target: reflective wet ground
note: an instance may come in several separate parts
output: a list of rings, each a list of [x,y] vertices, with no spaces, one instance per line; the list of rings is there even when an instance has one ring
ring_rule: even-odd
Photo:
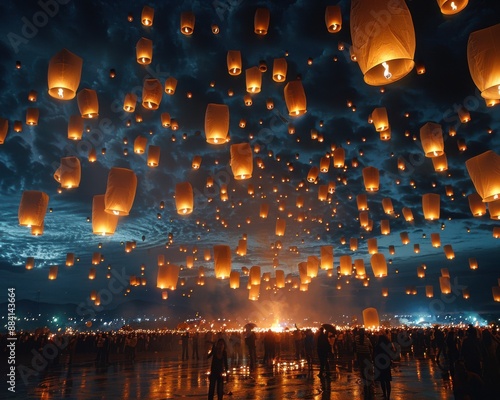
[[[37,376],[29,376],[25,382],[18,376],[16,384],[16,394],[11,396],[5,388],[0,394],[0,398],[31,399],[196,399],[207,398],[208,386],[208,361],[185,361],[152,355],[148,357],[139,358],[133,362],[120,359],[112,360],[107,366],[96,366],[93,361],[75,362],[71,365],[65,363],[47,368]],[[233,367],[224,388],[224,399],[313,399],[350,400],[363,398],[361,385],[356,368],[350,372],[345,366],[337,366],[330,379],[319,379],[317,366],[309,373],[306,364],[283,361],[279,364],[267,367],[260,364],[256,371],[251,373],[244,367]],[[453,399],[451,382],[442,379],[440,370],[431,359],[407,357],[403,358],[393,371],[393,378],[391,399],[396,400],[419,399]],[[382,399],[382,393],[377,385],[373,399]]]

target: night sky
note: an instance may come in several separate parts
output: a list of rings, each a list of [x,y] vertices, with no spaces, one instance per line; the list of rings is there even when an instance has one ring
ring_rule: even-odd
[[[415,63],[426,68],[422,75],[415,68],[401,80],[382,87],[365,84],[359,65],[350,58],[351,37],[349,25],[350,1],[340,1],[343,23],[339,33],[328,33],[325,23],[325,7],[331,2],[298,0],[269,3],[247,0],[138,2],[92,1],[3,2],[0,6],[1,45],[0,82],[0,116],[9,121],[8,135],[0,148],[0,302],[9,287],[15,287],[17,298],[53,303],[86,303],[91,291],[109,288],[107,274],[140,277],[143,264],[146,286],[121,286],[105,307],[139,299],[158,303],[169,313],[173,304],[206,314],[228,316],[256,311],[255,319],[267,317],[267,311],[282,319],[300,313],[324,319],[361,312],[365,307],[376,307],[380,313],[420,313],[430,315],[465,311],[498,312],[491,288],[498,285],[499,239],[493,238],[493,228],[500,225],[487,214],[473,218],[467,196],[476,192],[464,162],[490,149],[499,154],[500,106],[487,107],[470,75],[467,60],[467,43],[470,33],[500,23],[500,3],[495,0],[474,0],[458,15],[444,16],[434,0],[406,1],[413,20],[416,40]],[[305,292],[291,288],[266,290],[263,281],[258,302],[248,300],[247,277],[242,276],[239,290],[230,290],[228,280],[215,280],[213,260],[203,260],[204,251],[220,243],[232,247],[232,270],[258,265],[274,278],[273,257],[279,260],[278,268],[298,279],[298,264],[320,254],[321,245],[334,246],[334,277],[321,270]],[[68,118],[79,113],[76,97],[65,102],[49,96],[47,82],[49,59],[64,48],[84,59],[78,92],[85,88],[97,91],[100,117],[85,121],[85,131],[80,142],[67,139]],[[115,235],[105,237],[92,234],[92,197],[106,192],[107,176],[112,167],[130,168],[137,175],[138,185],[130,215],[120,217]],[[18,225],[18,207],[25,190],[44,191],[50,198],[42,236],[32,236],[29,228]],[[213,146],[205,141],[204,114],[208,103],[227,104],[230,114],[229,143]],[[431,159],[424,156],[419,131],[428,121],[442,125],[448,171],[436,173]],[[143,79],[156,78],[163,84],[170,75],[179,81],[174,96],[164,93],[158,110],[148,110],[141,106]],[[156,284],[158,254],[180,267],[185,282],[163,300]],[[231,144],[249,142],[253,149],[253,178],[235,181],[229,164]],[[80,187],[60,190],[54,176],[62,157],[78,156],[82,169]],[[300,78],[307,98],[307,114],[291,118],[283,97],[286,83]],[[364,260],[370,285],[352,276],[336,277],[341,254]],[[330,158],[329,172],[320,173],[316,183],[307,182],[308,171],[339,146],[345,150],[345,168],[334,168]],[[194,212],[186,217],[176,213],[174,190],[179,182],[190,182],[194,191]],[[262,91],[252,95],[253,106],[245,106],[245,69],[265,64],[268,70],[262,73]],[[388,277],[374,278],[366,245],[369,238],[377,238],[378,250],[387,259]],[[148,167],[145,154],[134,154],[134,139],[140,134],[161,150],[159,167]],[[375,108],[386,107],[392,139],[383,142],[368,119]],[[421,195],[428,193],[440,194],[440,220],[424,220]],[[136,63],[136,42],[142,37],[153,40],[152,63],[146,66]],[[369,165],[380,169],[380,190],[370,194],[364,188],[362,170]],[[259,6],[270,9],[270,25],[266,36],[254,34],[254,13]],[[241,50],[243,74],[230,77],[226,63],[227,50]],[[366,193],[373,230],[361,228],[356,197]],[[273,59],[286,57],[288,68],[284,84],[272,80]],[[180,15],[191,10],[197,18],[192,36],[180,33]],[[453,291],[444,297],[439,290],[441,268],[449,269]],[[144,4],[155,8],[153,25],[147,28],[140,23]],[[137,93],[138,101],[134,114],[122,110],[126,93]],[[318,200],[318,187],[334,181],[336,188],[326,201]],[[178,122],[179,130],[161,127],[160,115],[165,111]],[[88,279],[92,255],[100,251],[103,261],[96,267],[96,279]],[[39,108],[38,125],[25,125],[27,108]],[[236,255],[237,242],[247,234],[247,256]],[[276,218],[286,219],[285,236],[275,236]],[[457,111],[462,107],[470,112],[471,122],[461,124]],[[382,199],[391,198],[395,214],[385,214]],[[200,265],[206,268],[205,286],[196,285]],[[65,267],[66,253],[73,252],[78,260],[73,267]],[[380,220],[390,220],[390,235],[381,235]],[[404,207],[412,210],[415,220],[408,223],[401,214]],[[442,247],[452,245],[456,258],[448,261]],[[258,217],[261,203],[269,204],[268,219]],[[440,233],[441,247],[431,247],[431,233]],[[58,265],[57,280],[48,281],[49,267]],[[227,183],[229,199],[222,202],[219,187]],[[26,258],[35,257],[35,269],[25,270]],[[192,169],[193,156],[202,156],[201,168]],[[426,285],[434,286],[434,299],[425,298]],[[135,240],[137,248],[126,254],[125,243]],[[98,161],[89,163],[88,152],[94,147]],[[426,265],[425,279],[417,277],[417,267]],[[350,251],[350,238],[358,238],[358,250]],[[469,257],[478,260],[478,270],[469,269]],[[404,246],[399,235],[406,231],[411,242]],[[187,256],[194,256],[194,268],[186,268]],[[14,132],[14,121],[22,121],[22,132]],[[462,288],[469,288],[470,300],[462,299]],[[37,102],[28,101],[29,92],[37,91]],[[297,196],[304,198],[304,208],[296,208]],[[406,295],[407,287],[416,287],[417,295]],[[209,175],[215,180],[212,188],[205,187]],[[405,171],[398,169],[398,159],[404,160]],[[255,195],[248,194],[248,184],[254,185]],[[275,104],[272,110],[266,108],[268,98]],[[212,25],[218,25],[220,33],[212,34]],[[382,297],[382,288],[388,288],[389,297]],[[241,119],[247,120],[245,128],[238,127]],[[289,124],[295,126],[295,134],[289,134]]]

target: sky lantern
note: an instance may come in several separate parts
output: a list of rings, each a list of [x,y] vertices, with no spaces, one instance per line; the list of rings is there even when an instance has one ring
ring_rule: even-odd
[[[487,151],[469,159],[465,162],[467,170],[477,192],[481,197],[483,202],[491,202],[500,199],[500,156],[491,150]]]
[[[434,220],[439,219],[440,213],[440,195],[433,193],[422,194],[422,207],[425,220]]]
[[[224,279],[229,278],[231,270],[231,248],[227,245],[213,245],[214,263],[214,271],[216,279]]]
[[[143,37],[138,40],[136,47],[136,60],[138,64],[145,65],[151,64],[152,60],[153,52],[153,44],[152,40]]]
[[[53,280],[57,279],[58,271],[58,266],[56,265],[54,265],[49,267],[49,271],[48,278],[49,280]]]
[[[488,203],[488,210],[491,219],[500,219],[500,199],[498,200],[492,201]]]
[[[325,22],[327,29],[329,33],[336,33],[340,31],[342,27],[342,19],[341,10],[340,6],[336,5],[331,5],[326,7],[325,12]]]
[[[327,245],[325,245],[320,247],[320,268],[323,270],[329,270],[333,269],[334,259],[333,250],[333,246]]]
[[[18,120],[15,120],[13,124],[13,128],[14,132],[18,133],[22,132],[23,128],[23,126],[22,121]],[[7,129],[6,131],[4,125],[2,125],[2,127],[0,130],[0,144],[4,144],[3,143],[7,134]]]
[[[450,277],[442,276],[440,276],[439,279],[440,289],[442,294],[450,294],[451,292],[451,284]]]
[[[478,263],[476,258],[471,257],[471,258],[468,259],[470,269],[473,270],[479,269],[478,268]]]
[[[303,115],[307,112],[307,105],[306,96],[301,80],[295,80],[287,83],[284,89],[284,95],[287,108],[290,116],[295,117]]]
[[[497,227],[493,227],[493,232],[492,230],[493,237],[497,239],[500,238],[500,226],[495,226]]]
[[[81,167],[80,160],[76,157],[63,157],[60,161],[60,165],[54,174],[55,180],[60,183],[61,187],[67,189],[76,188],[79,186],[81,178]]]
[[[355,259],[354,262],[354,269],[355,267],[356,276],[358,279],[365,278],[366,276],[366,270],[365,266],[364,261],[363,259]]]
[[[350,23],[351,37],[358,64],[364,76],[364,80],[368,85],[380,86],[395,82],[408,74],[414,67],[414,56],[416,44],[413,22],[410,12],[403,0],[394,0],[389,7],[385,0],[353,0],[351,4]]]
[[[227,67],[229,75],[236,76],[241,74],[242,70],[242,63],[241,52],[238,50],[229,50],[227,54]]]
[[[253,301],[257,301],[259,299],[260,289],[260,284],[258,285],[251,285],[249,289],[249,300]]]
[[[373,272],[376,278],[377,277],[383,277],[387,276],[387,265],[386,260],[384,254],[380,253],[376,253],[372,255],[370,260]]]
[[[311,282],[311,278],[307,273],[307,262],[300,262],[299,264],[298,262],[298,267],[300,282],[302,284],[307,284]]]
[[[162,85],[158,79],[145,79],[143,83],[142,98],[142,105],[145,109],[154,110],[158,109],[162,99],[163,89]]]
[[[160,253],[157,257],[157,266],[161,266],[165,264],[165,255],[161,254]]]
[[[206,141],[211,144],[222,144],[226,143],[226,140],[229,129],[229,109],[227,105],[211,103],[207,105],[205,116],[205,129]]]
[[[114,234],[119,220],[119,216],[105,212],[105,195],[93,195],[92,210],[92,228],[94,234],[103,236],[108,235],[112,235]]]
[[[471,212],[474,217],[479,217],[486,214],[486,203],[483,202],[481,196],[476,192],[473,193],[467,196],[469,205]]]
[[[38,125],[39,115],[39,110],[38,108],[29,107],[26,111],[26,124],[32,126],[34,126]]]
[[[434,168],[436,172],[440,172],[448,170],[448,163],[446,154],[443,152],[444,153],[439,156],[431,158]]]
[[[379,190],[379,171],[376,167],[370,166],[363,168],[362,172],[363,176],[363,179],[366,191],[370,192],[374,192]]]
[[[183,182],[181,183],[177,183],[175,189],[175,201],[176,205],[177,213],[181,215],[187,215],[192,213],[194,206],[194,201],[193,188],[189,182]]]
[[[405,218],[405,221],[410,222],[414,221],[414,218],[413,213],[411,209],[407,207],[403,207],[402,210],[403,217]]]
[[[262,203],[260,206],[260,210],[259,214],[260,218],[264,218],[264,219],[268,217],[269,209],[269,204],[267,203]]]
[[[247,241],[243,239],[239,239],[238,244],[236,251],[236,254],[240,256],[246,256],[247,252]]]
[[[339,257],[340,267],[340,274],[344,276],[347,276],[352,274],[352,259],[350,255],[343,255]]]
[[[82,137],[84,129],[84,122],[83,118],[79,115],[71,115],[69,119],[68,126],[68,134],[67,132],[68,139],[73,140],[80,140]]]
[[[48,71],[48,92],[51,97],[62,100],[70,100],[74,98],[80,83],[83,61],[80,57],[72,53],[66,49],[63,49],[52,57],[49,62]]]
[[[318,178],[319,174],[319,168],[316,166],[312,166],[309,171],[307,177],[307,181],[311,183],[315,183]]]
[[[40,224],[42,225],[32,225],[31,228],[31,235],[35,236],[39,236],[43,234],[44,230],[44,223]]]
[[[153,25],[154,15],[154,8],[146,5],[144,5],[141,14],[141,22],[144,26],[148,27]]]
[[[408,232],[400,232],[400,238],[403,245],[406,245],[410,243],[409,235]]]
[[[112,167],[108,175],[106,192],[105,195],[105,211],[116,215],[123,216],[128,215],[133,204],[137,187],[137,178],[134,172],[131,169]]]
[[[230,272],[229,281],[229,285],[231,289],[238,289],[240,286],[240,273],[237,271],[232,271]]]
[[[391,198],[383,198],[382,201],[382,205],[385,213],[389,215],[395,214],[394,213],[394,209]]]
[[[158,167],[160,159],[160,156],[161,150],[160,146],[150,145],[148,147],[147,161],[147,165],[150,167]]]
[[[444,244],[443,248],[446,258],[451,260],[455,258],[455,255],[452,246],[449,244],[445,245]]]
[[[315,256],[308,256],[307,261],[307,275],[311,278],[316,278],[318,275],[320,260]]]
[[[493,286],[492,289],[493,300],[496,302],[500,302],[500,286]]]
[[[428,122],[420,128],[420,139],[422,147],[426,157],[432,158],[437,157],[444,154],[444,143],[441,125],[436,123]]]
[[[421,265],[417,267],[417,276],[420,278],[425,278],[425,269],[423,265]]]
[[[369,212],[367,211],[360,211],[359,214],[359,218],[360,226],[364,228],[364,227],[368,226],[370,218],[369,217]]]
[[[425,287],[426,297],[429,298],[433,298],[434,294],[433,287],[432,285],[426,285]]]
[[[321,201],[327,201],[328,199],[328,185],[319,185],[318,190],[318,200]]]
[[[480,91],[483,98],[489,100],[500,100],[500,49],[498,45],[498,37],[500,37],[500,23],[487,28],[473,32],[469,36],[467,47],[467,57],[470,74],[475,84]]]
[[[33,269],[35,265],[35,261],[34,257],[27,257],[26,260],[25,264],[25,268],[28,270],[32,270]]]
[[[273,72],[272,70],[273,81],[278,82],[283,82],[286,80],[287,70],[287,62],[285,58],[277,58],[273,60]]]
[[[129,112],[131,113],[135,111],[137,101],[137,97],[135,94],[131,93],[127,93],[125,96],[123,108],[124,111]]]
[[[252,150],[249,143],[240,143],[238,144],[234,144],[230,146],[230,164],[235,180],[241,180],[252,178],[253,166]]]
[[[432,247],[437,248],[441,246],[441,242],[440,235],[439,233],[431,233],[431,243]]]
[[[369,254],[374,254],[378,253],[378,247],[377,238],[373,237],[375,238],[368,238],[367,241],[367,250]]]
[[[389,123],[388,118],[387,111],[385,107],[381,107],[379,108],[375,108],[372,113],[371,116],[374,126],[377,132],[381,132],[387,130],[389,127]]]
[[[341,147],[337,147],[333,152],[333,164],[335,168],[344,168],[345,164],[345,149]]]
[[[192,169],[198,170],[200,168],[202,160],[202,157],[199,155],[195,155],[192,160]]]
[[[262,81],[262,74],[259,68],[254,66],[245,70],[246,86],[246,91],[249,93],[258,93],[261,91]]]
[[[275,272],[275,278],[276,286],[279,290],[280,289],[285,287],[285,274],[283,270],[281,270],[277,269]]]
[[[23,192],[18,211],[18,217],[19,225],[28,227],[35,226],[42,226],[48,206],[49,197],[45,192],[29,190]]]
[[[98,117],[99,113],[99,107],[97,93],[94,89],[82,89],[77,95],[77,101],[80,113],[82,118],[94,118]]]
[[[91,267],[89,270],[88,279],[90,280],[94,280],[96,276],[96,269],[95,267]]]
[[[255,265],[250,268],[248,275],[249,277],[249,284],[254,286],[256,285],[260,285],[261,279],[261,270],[260,266]]]
[[[390,221],[386,219],[380,221],[380,226],[381,234],[384,235],[389,235],[390,233]]]
[[[362,311],[363,317],[363,324],[365,328],[372,329],[377,329],[380,325],[378,311],[374,308],[367,308]]]
[[[353,251],[353,252],[358,250],[358,239],[356,238],[350,238],[349,245],[351,251]]]
[[[254,17],[254,33],[255,33],[262,36],[266,35],[268,32],[269,25],[270,21],[270,13],[269,9],[265,8],[257,8]]]
[[[89,150],[88,157],[88,161],[91,163],[95,162],[97,159],[97,153],[95,148],[93,147],[92,146]]]
[[[195,25],[195,14],[190,11],[186,11],[181,13],[180,22],[180,30],[183,35],[189,36],[193,34]]]
[[[176,289],[180,270],[179,266],[172,264],[166,264],[158,266],[157,277],[157,288],[162,289],[167,289],[174,290]]]
[[[467,5],[468,4],[468,0],[437,0],[438,5],[443,15],[451,15],[456,14],[463,10]]]
[[[3,144],[8,133],[8,120],[0,117],[0,144]]]
[[[320,172],[325,173],[329,172],[330,158],[325,156],[320,159]]]
[[[368,204],[367,195],[363,193],[364,194],[358,194],[356,197],[356,199],[358,211],[365,211],[369,209]]]
[[[167,112],[165,112],[161,114],[161,123],[162,127],[167,128],[171,127],[171,117],[169,113]]]
[[[165,82],[165,90],[164,90],[168,95],[172,95],[175,94],[176,89],[178,81],[177,79],[171,76],[167,78]]]
[[[135,138],[134,143],[134,153],[139,154],[144,154],[146,150],[147,142],[147,138],[143,136],[139,135]]]
[[[67,253],[66,258],[65,265],[68,267],[70,267],[74,265],[75,261],[75,254],[73,253]]]
[[[278,218],[276,220],[276,225],[275,232],[276,236],[284,236],[286,227],[286,220],[281,218],[282,219]]]

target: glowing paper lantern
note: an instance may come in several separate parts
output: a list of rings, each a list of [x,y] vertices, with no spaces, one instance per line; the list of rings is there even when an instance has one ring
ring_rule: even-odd
[[[144,5],[141,14],[141,23],[145,26],[151,26],[153,25],[154,15],[154,8]]]
[[[500,219],[500,200],[496,200],[488,203],[488,210],[491,219]]]
[[[99,107],[97,94],[95,90],[91,89],[84,89],[77,93],[77,101],[80,113],[82,118],[94,118],[98,117],[99,113]]]
[[[167,95],[171,95],[175,94],[176,89],[178,81],[176,78],[170,76],[170,77],[167,78],[165,82],[165,93],[169,94]]]
[[[194,206],[194,198],[192,186],[189,182],[183,182],[181,183],[177,183],[175,189],[175,201],[176,205],[177,213],[181,215],[187,215],[192,213]]]
[[[165,264],[167,265],[158,266],[157,279],[157,288],[162,289],[167,289],[174,290],[176,289],[179,276],[180,267],[176,265],[172,264]]]
[[[192,169],[198,170],[200,168],[202,160],[202,157],[200,155],[196,155],[193,157],[192,164]]]
[[[436,172],[440,172],[448,170],[448,165],[447,158],[445,152],[441,155],[436,157],[431,158],[434,168]]]
[[[34,257],[27,257],[25,265],[25,267],[28,271],[29,270],[33,269],[35,265],[35,261]]]
[[[276,286],[279,290],[280,289],[285,287],[286,280],[285,279],[285,274],[283,270],[276,270],[275,272],[275,276]]]
[[[468,0],[437,0],[438,6],[439,6],[442,13],[442,14],[447,15],[451,15],[456,14],[463,10],[467,5],[468,4]]]
[[[8,133],[8,120],[0,117],[0,144],[3,144]]]
[[[265,8],[257,8],[254,17],[254,33],[255,33],[262,36],[266,35],[268,31],[270,20],[270,13],[269,9]]]
[[[139,136],[136,137],[134,141],[134,153],[139,154],[144,154],[146,149],[147,143],[147,138],[139,135]]]
[[[67,253],[66,258],[65,265],[68,267],[70,267],[74,265],[75,261],[75,254],[73,253]]]
[[[414,56],[416,44],[414,28],[410,12],[403,0],[393,0],[389,7],[385,0],[353,0],[351,4],[350,25],[352,41],[358,64],[364,76],[364,80],[367,84],[376,86],[385,85],[396,81],[407,75],[414,67]]]
[[[363,168],[362,172],[363,176],[363,179],[366,191],[372,192],[380,190],[379,189],[379,170],[374,167],[371,166]]]
[[[260,213],[259,211],[260,218],[267,218],[268,216],[269,208],[269,204],[265,203],[262,203],[260,206]]]
[[[478,268],[478,263],[476,258],[469,258],[468,260],[470,269],[473,270],[479,269]]]
[[[163,90],[163,86],[158,79],[145,79],[143,84],[142,97],[142,106],[147,109],[154,110],[158,109],[162,99]]]
[[[344,168],[345,164],[345,149],[340,147],[337,147],[333,152],[333,164],[335,168]]]
[[[58,270],[58,266],[56,265],[52,266],[50,266],[49,269],[48,279],[50,280],[54,280],[57,279]]]
[[[408,232],[401,232],[400,235],[401,240],[403,245],[406,245],[410,243],[409,235]]]
[[[114,234],[119,220],[119,216],[105,212],[105,195],[96,195],[93,197],[92,208],[92,225],[93,233],[99,235],[110,235]]]
[[[262,74],[258,67],[252,67],[245,70],[246,88],[247,92],[250,93],[258,93],[261,91],[262,79]]]
[[[252,150],[249,143],[241,143],[239,144],[234,144],[230,146],[230,164],[235,180],[241,180],[252,178],[253,166]]]
[[[374,125],[377,132],[381,132],[386,130],[389,129],[389,123],[388,118],[387,111],[385,107],[380,107],[382,108],[375,108],[372,113],[371,116]]]
[[[275,230],[276,236],[284,236],[285,232],[286,224],[286,220],[284,219],[277,218],[276,223],[276,228]]]
[[[385,213],[390,215],[394,214],[394,209],[391,198],[383,198],[382,201],[382,205]]]
[[[320,250],[321,254],[321,259],[320,268],[323,270],[329,270],[333,269],[334,258],[333,253],[333,246],[323,245],[325,246],[321,246]]]
[[[455,257],[455,255],[451,245],[449,244],[445,245],[444,244],[443,248],[445,255],[447,259],[454,259]]]
[[[380,226],[381,234],[384,235],[388,235],[390,232],[390,221],[388,220],[381,220],[380,222]]]
[[[135,94],[131,93],[127,93],[125,96],[123,108],[124,111],[129,112],[131,113],[135,111],[137,101],[137,97]]]
[[[440,195],[432,193],[422,194],[422,206],[425,219],[430,220],[434,220],[439,219],[440,213]]]
[[[342,18],[340,6],[333,5],[331,6],[327,6],[325,12],[325,22],[328,32],[332,33],[336,33],[340,31],[342,27]]]
[[[352,259],[350,255],[343,255],[339,257],[340,267],[340,274],[346,276],[351,275],[352,273]]]
[[[500,302],[500,286],[495,286],[497,287],[492,287],[493,300],[496,302]]]
[[[437,248],[441,246],[441,241],[439,233],[431,233],[431,241],[432,247]]]
[[[150,167],[158,167],[160,159],[160,156],[161,150],[160,146],[150,145],[148,147],[147,161],[147,165]]]
[[[48,92],[51,97],[62,100],[69,100],[75,97],[80,82],[83,62],[82,58],[79,57],[66,49],[63,49],[52,57],[49,62],[48,73]]]
[[[468,201],[471,212],[474,217],[478,217],[486,214],[486,203],[483,202],[481,196],[476,192],[473,193],[469,195],[468,196]]]
[[[62,157],[60,163],[59,167],[54,174],[54,179],[59,182],[62,188],[76,188],[79,186],[81,177],[81,167],[80,160],[76,157]]]
[[[171,117],[169,113],[167,112],[165,112],[161,114],[161,123],[162,127],[167,128],[169,128],[171,125]]]
[[[44,230],[44,223],[40,224],[42,225],[32,225],[31,228],[31,234],[34,236],[39,236],[43,234]]]
[[[469,70],[473,81],[480,91],[483,98],[490,100],[496,100],[500,99],[500,51],[497,40],[500,35],[500,23],[487,28],[473,32],[469,36],[467,47],[467,55]]]
[[[425,156],[431,158],[440,156],[444,154],[444,143],[441,125],[436,123],[428,122],[420,128],[420,138],[423,149]]]
[[[35,226],[42,226],[46,212],[48,207],[49,197],[46,193],[39,191],[24,191],[22,195],[18,211],[18,217],[19,225],[28,227]]]
[[[251,285],[249,291],[249,300],[256,301],[259,299],[260,289],[260,285]]]
[[[192,11],[181,12],[180,25],[180,30],[183,35],[189,36],[193,34],[195,25],[195,15]]]
[[[377,238],[368,238],[367,241],[367,249],[369,254],[374,254],[378,253],[378,247]]]
[[[316,256],[308,256],[307,261],[307,274],[310,278],[314,278],[317,277],[319,269],[320,261]]]
[[[358,239],[356,238],[350,238],[350,250],[354,252],[355,251],[357,251],[358,247]]]
[[[240,273],[237,271],[232,271],[230,272],[229,281],[229,285],[231,289],[238,289],[240,286]]]
[[[152,60],[153,52],[153,44],[152,40],[143,37],[139,39],[136,45],[136,62],[142,65],[146,65],[151,64]]]
[[[365,211],[369,209],[368,205],[367,196],[366,194],[358,194],[356,197],[356,199],[358,211]]]
[[[106,192],[105,193],[105,210],[106,212],[121,216],[128,215],[132,207],[134,200],[137,187],[137,178],[134,172],[129,169],[112,167],[108,175]]]
[[[494,201],[500,198],[500,156],[490,150],[471,158],[466,161],[466,168],[477,192],[482,199],[483,202],[489,202]]]
[[[307,105],[306,96],[301,80],[295,80],[287,83],[284,89],[284,95],[289,115],[294,117],[304,115],[307,111]]]
[[[417,269],[417,276],[420,278],[425,278],[425,268],[422,266],[418,266]]]
[[[383,277],[387,276],[387,265],[385,257],[382,253],[376,253],[372,255],[370,260],[373,272],[375,277]]]
[[[229,129],[229,109],[227,105],[211,103],[207,105],[205,116],[205,129],[206,141],[211,144],[222,144],[226,143],[226,140]]]
[[[433,296],[433,286],[431,285],[426,285],[426,297],[429,298],[433,298],[434,294]]]
[[[363,323],[365,328],[371,329],[375,329],[379,327],[380,325],[379,319],[378,312],[375,308],[367,308],[362,311],[363,317]]]
[[[241,74],[242,69],[242,65],[241,52],[238,50],[229,50],[227,54],[227,66],[229,75],[236,76]]]
[[[276,82],[282,82],[286,80],[287,70],[287,62],[285,58],[278,58],[273,60],[273,80]]]
[[[38,125],[39,115],[39,109],[30,107],[31,108],[27,108],[26,113],[26,124],[31,126],[35,126]]]
[[[451,282],[449,277],[441,276],[439,279],[440,289],[442,294],[450,294],[451,292]]]
[[[230,276],[231,268],[231,251],[229,246],[225,245],[216,245],[213,247],[214,261],[214,271],[216,279],[225,279]]]
[[[73,140],[80,140],[82,137],[83,132],[84,128],[84,123],[83,118],[79,115],[71,115],[69,120],[68,127],[68,139]]]

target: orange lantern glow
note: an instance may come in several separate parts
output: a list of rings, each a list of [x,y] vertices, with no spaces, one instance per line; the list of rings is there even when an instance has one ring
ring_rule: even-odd
[[[144,154],[146,149],[147,143],[147,138],[143,136],[140,135],[136,137],[134,141],[134,153],[139,154]]]
[[[278,58],[273,60],[273,80],[276,82],[282,82],[286,80],[287,70],[287,62],[285,58]]]
[[[372,269],[375,277],[383,277],[387,276],[387,265],[385,257],[382,253],[376,253],[372,255],[370,260],[371,262]]]
[[[195,15],[192,11],[181,12],[180,23],[180,30],[183,35],[189,36],[193,34],[195,25]]]
[[[363,323],[365,328],[372,329],[377,329],[380,325],[378,311],[374,308],[367,308],[362,311],[363,317]]]
[[[443,151],[443,154],[439,156],[431,158],[434,168],[436,172],[440,172],[448,170],[448,163],[447,158],[445,153]]]
[[[232,271],[230,272],[229,281],[229,285],[231,289],[238,289],[240,286],[240,273],[237,271]]]
[[[53,280],[57,279],[58,271],[58,266],[56,265],[54,265],[49,267],[49,271],[48,278],[49,280]]]
[[[254,33],[255,33],[262,36],[266,35],[268,32],[269,25],[270,21],[270,13],[269,9],[265,8],[257,8],[254,17]]]
[[[252,178],[253,166],[252,150],[249,143],[241,143],[239,144],[234,144],[230,146],[230,164],[235,180],[241,180]]]
[[[456,14],[463,10],[467,5],[468,4],[468,0],[437,0],[438,6],[439,6],[442,13],[442,14],[447,15],[451,15]]]
[[[500,156],[490,150],[471,158],[466,161],[466,167],[476,190],[482,199],[483,202],[491,202],[500,199]]]
[[[145,79],[143,83],[142,98],[142,106],[147,109],[154,110],[158,109],[162,99],[163,89],[162,85],[158,79]]]
[[[473,193],[469,195],[468,196],[468,201],[471,212],[474,217],[478,217],[486,214],[486,203],[483,202],[481,196],[476,192]]]
[[[177,213],[181,215],[187,215],[193,213],[194,203],[194,196],[192,187],[189,182],[183,182],[181,183],[177,183],[175,189],[175,201],[176,205]]]
[[[79,186],[81,178],[81,167],[80,160],[76,157],[62,157],[60,163],[59,167],[54,174],[55,180],[60,183],[61,187],[69,189],[72,188],[76,188]]]
[[[151,64],[152,60],[153,52],[153,44],[152,40],[143,37],[139,39],[136,45],[136,60],[138,64],[145,65]]]
[[[258,93],[261,91],[262,79],[262,74],[258,67],[252,67],[245,70],[246,85],[246,89],[248,93]]]
[[[65,48],[51,58],[49,62],[48,73],[48,92],[51,97],[62,100],[69,100],[74,98],[80,83],[83,61],[81,58],[66,49]]]
[[[46,212],[48,207],[49,197],[46,193],[39,191],[24,191],[22,195],[18,211],[18,217],[19,225],[28,227],[35,226],[42,226]]]
[[[241,74],[242,69],[242,65],[241,52],[238,50],[229,50],[227,54],[227,66],[229,75],[236,76]]]
[[[224,279],[229,278],[231,271],[231,251],[229,246],[225,245],[214,245],[213,249],[214,259],[214,271],[216,279]]]
[[[422,194],[422,206],[425,220],[434,220],[439,219],[440,213],[440,195],[432,193]]]
[[[141,21],[142,25],[147,26],[149,26],[148,27],[153,25],[154,15],[154,8],[144,5],[141,14]]]
[[[174,95],[175,93],[178,81],[177,79],[171,76],[167,78],[165,82],[165,87],[164,91],[169,95]]]
[[[98,117],[99,113],[99,107],[97,93],[94,89],[84,89],[77,93],[77,101],[80,113],[82,118],[94,118]]]
[[[84,123],[83,118],[79,115],[71,115],[69,120],[68,127],[68,139],[73,140],[79,140],[82,138],[84,127]]]
[[[420,136],[421,144],[424,150],[425,156],[431,158],[440,156],[444,154],[444,143],[441,125],[436,123],[428,122],[420,128]]]
[[[133,204],[137,186],[137,178],[134,172],[129,169],[112,167],[108,175],[107,186],[105,196],[105,210],[106,212],[121,216],[128,215]]]
[[[366,191],[373,192],[378,191],[379,189],[379,170],[374,167],[370,166],[369,167],[365,167],[362,171],[364,183]]]
[[[389,127],[389,123],[388,118],[387,111],[385,107],[381,107],[379,108],[375,108],[372,113],[371,115],[376,131],[379,132],[385,131],[390,128]]]
[[[211,103],[207,105],[205,116],[205,129],[206,141],[211,144],[222,144],[226,143],[226,140],[229,129],[229,109],[227,105]]]
[[[342,18],[340,6],[335,5],[331,5],[326,7],[325,14],[325,22],[328,32],[332,33],[336,33],[340,31],[342,27]]]
[[[105,195],[93,195],[92,210],[92,225],[93,233],[99,235],[110,235],[114,234],[118,223],[119,216],[105,212]]]
[[[307,105],[306,96],[301,80],[295,80],[287,83],[284,89],[284,95],[289,115],[294,117],[304,115],[307,111]]]

